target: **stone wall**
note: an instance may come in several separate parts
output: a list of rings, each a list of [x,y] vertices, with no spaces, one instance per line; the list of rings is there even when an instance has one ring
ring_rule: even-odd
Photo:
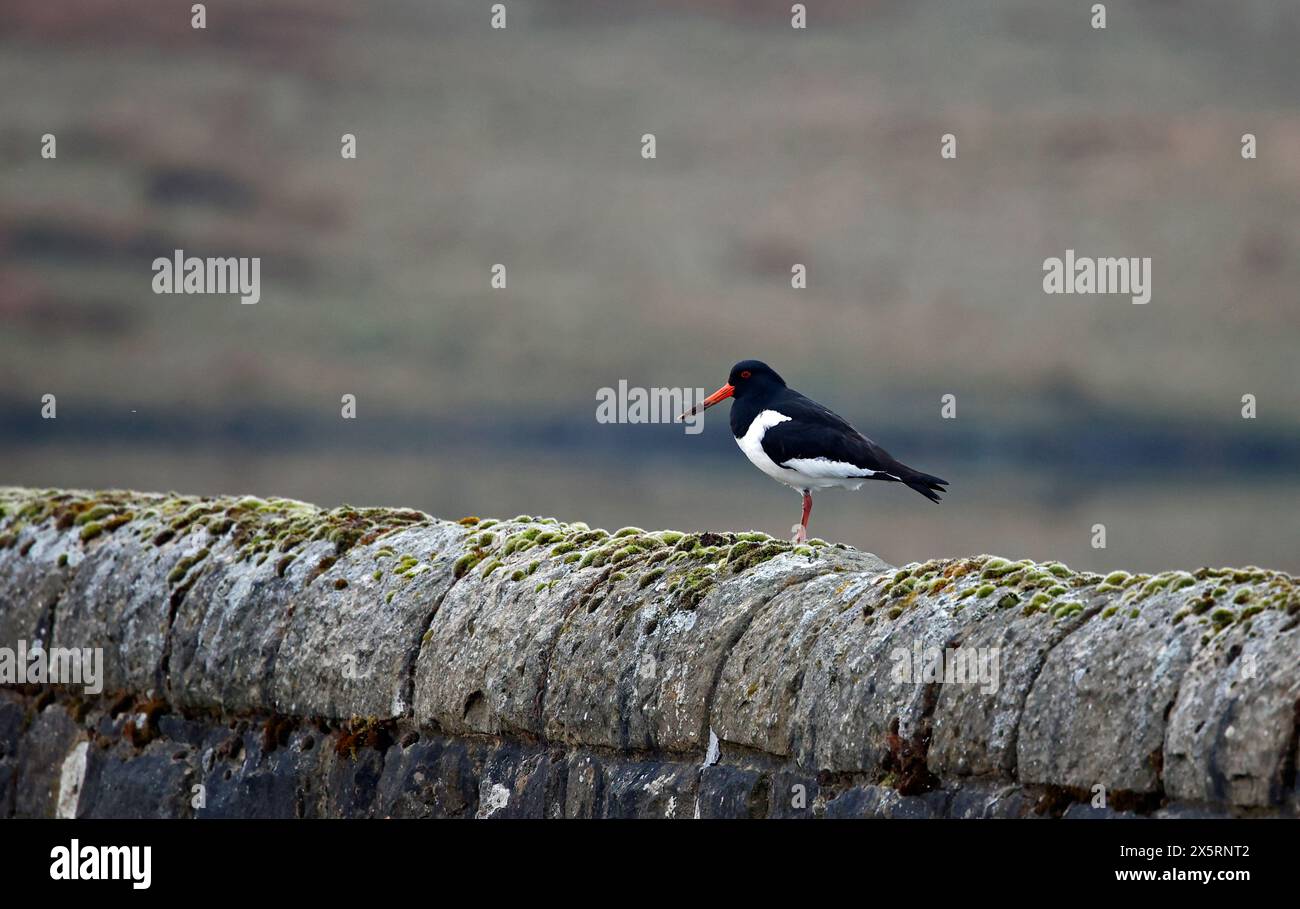
[[[1295,815],[1300,646],[1300,591],[1290,575],[1252,568],[1103,576],[983,555],[892,568],[872,555],[815,540],[800,547],[758,533],[609,532],[543,519],[441,521],[411,510],[315,507],[295,501],[0,488],[0,648],[9,648],[11,674],[0,688],[0,816],[884,816]],[[12,675],[18,647],[102,648],[101,691]]]

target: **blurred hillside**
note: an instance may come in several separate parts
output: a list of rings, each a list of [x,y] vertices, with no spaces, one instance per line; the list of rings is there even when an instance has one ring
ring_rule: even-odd
[[[898,560],[991,549],[1093,567],[1255,562],[1296,570],[1300,288],[1300,6],[1289,2],[1111,2],[1106,31],[1088,28],[1086,3],[894,2],[816,4],[806,33],[789,29],[789,3],[509,3],[509,29],[492,31],[481,3],[211,2],[205,32],[190,29],[188,3],[10,0],[0,21],[0,482],[291,494],[324,503],[409,504],[444,515],[529,511],[610,524],[749,526],[785,533],[799,503],[743,462],[719,417],[698,437],[672,427],[596,425],[595,389],[619,383],[716,388],[734,359],[757,355],[905,459],[953,480],[953,498],[938,509],[898,489],[819,497],[812,530]],[[179,247],[190,254],[261,256],[263,289],[256,307],[222,296],[153,296],[149,263]],[[1153,301],[1042,294],[1042,260],[1065,252],[1152,257]],[[1093,522],[1111,529],[1108,552],[1088,547]],[[339,420],[341,394],[356,394],[360,420]],[[1241,133],[1259,136],[1259,160],[1240,159]],[[59,420],[38,419],[43,393],[58,395]],[[939,136],[958,136],[958,160],[939,159]],[[1258,396],[1259,420],[1239,419],[1243,393]],[[939,419],[939,397],[957,395],[958,420]],[[340,159],[339,136],[358,136],[358,160]],[[58,160],[40,159],[40,135],[58,136]],[[789,288],[793,262],[808,265],[808,289]],[[506,264],[509,288],[491,290],[489,268]],[[639,157],[644,132],[657,135],[657,160]]]

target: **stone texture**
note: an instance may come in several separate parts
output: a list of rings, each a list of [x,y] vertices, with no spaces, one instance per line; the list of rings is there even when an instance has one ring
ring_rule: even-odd
[[[1081,625],[1050,651],[1026,699],[1018,740],[1017,768],[1020,781],[1090,789],[1095,785],[1140,794],[1156,793],[1159,789],[1166,719],[1173,707],[1180,683],[1205,633],[1196,622],[1172,620],[1197,590],[1184,589],[1127,602],[1111,616],[1098,615]]]
[[[272,687],[275,662],[292,615],[291,608],[296,596],[309,585],[323,560],[333,558],[335,545],[326,541],[314,541],[300,545],[292,561],[285,565],[276,554],[263,560],[240,561],[235,550],[223,547],[196,569],[198,577],[177,608],[171,630],[168,676],[170,698],[180,706],[235,711],[263,708],[273,703]]]
[[[586,608],[575,609],[561,631],[549,675],[545,704],[547,738],[620,748],[698,751],[707,745],[712,692],[724,661],[755,615],[782,590],[839,569],[846,571],[880,564],[873,556],[828,548],[806,556],[787,552],[724,580],[695,603],[668,589],[674,580],[670,573],[644,589],[633,579],[607,584]]]
[[[63,769],[70,755],[77,746],[86,744],[87,735],[61,706],[52,705],[39,712],[23,735],[17,749],[17,763],[18,769],[15,786],[14,813],[16,817],[57,817],[63,786]],[[79,787],[81,779],[73,778],[72,785]]]
[[[0,548],[0,614],[0,646],[16,648],[18,641],[50,643],[50,620],[54,607],[86,556],[74,533],[59,529],[50,522],[40,525],[28,525],[14,532],[10,544]]]
[[[542,734],[541,694],[547,678],[552,650],[560,627],[593,584],[614,570],[608,567],[580,568],[543,548],[534,546],[508,554],[486,556],[451,586],[425,636],[415,672],[415,715],[437,722],[445,730],[493,734],[504,733]],[[554,526],[525,522],[507,522],[479,532],[494,534],[495,553],[507,548],[508,541],[524,534],[559,532]]]
[[[157,547],[144,543],[124,529],[93,541],[57,612],[55,644],[68,647],[104,646],[106,690],[150,691],[161,687],[173,597],[179,597],[183,579],[168,580],[185,559],[192,560],[217,543],[205,529],[201,528],[168,546]],[[191,570],[199,573],[207,567],[200,562]]]
[[[919,653],[924,657],[956,645],[968,623],[980,621],[999,609],[993,596],[959,598],[952,589],[934,597],[893,596],[886,583],[869,586],[854,608],[839,612],[831,619],[809,652],[805,676],[792,712],[793,752],[801,766],[809,769],[907,775],[898,781],[908,790],[923,785],[924,765],[930,734],[930,718],[943,683],[929,680],[922,671],[925,661],[913,659]]]
[[[192,769],[180,755],[185,752],[168,741],[155,741],[140,751],[125,745],[109,750],[96,747],[88,750],[85,776],[76,816],[92,818],[173,818],[190,816]]]
[[[281,713],[345,719],[355,715],[386,718],[400,716],[409,709],[413,657],[436,610],[454,581],[454,564],[464,553],[465,528],[444,521],[429,526],[397,531],[366,545],[354,546],[333,565],[287,599],[287,624],[275,664],[272,702]],[[414,566],[399,573],[402,557],[418,560]]]
[[[420,818],[468,818],[476,814],[480,789],[479,778],[486,748],[482,743],[428,736],[406,746],[398,745],[389,749],[380,780],[378,799],[385,816]]]
[[[1239,808],[1264,808],[1294,796],[1297,726],[1300,717],[1300,616],[1269,609],[1223,631],[1197,653],[1182,680],[1175,707],[1170,714],[1164,748],[1164,788],[1169,797],[1197,802],[1224,802]]]
[[[766,817],[770,814],[771,786],[770,775],[758,770],[726,765],[711,765],[702,769],[697,800],[697,816],[704,819],[725,818],[755,818]]]
[[[189,811],[196,818],[288,818],[321,816],[321,767],[328,757],[328,741],[312,728],[299,729],[281,738],[268,736],[265,729],[251,727],[242,729],[215,729],[198,745],[187,752],[187,762],[192,768],[186,795]],[[194,783],[202,785],[201,804],[195,804]]]
[[[967,623],[960,632],[961,646],[971,652],[997,652],[998,682],[994,689],[980,684],[943,685],[932,716],[932,739],[926,759],[931,772],[939,776],[1000,774],[1009,777],[1014,773],[1017,759],[1017,738],[1026,697],[1050,650],[1103,608],[1104,598],[1083,593],[1079,600],[1086,608],[1081,612],[1059,618],[1044,610],[1025,616],[1021,604],[987,613],[971,613],[980,620]]]
[[[713,726],[720,740],[783,756],[791,754],[793,709],[797,702],[811,650],[826,626],[837,616],[851,608],[876,576],[890,568],[881,561],[876,570],[829,573],[781,591],[760,611],[727,657],[714,700]]]

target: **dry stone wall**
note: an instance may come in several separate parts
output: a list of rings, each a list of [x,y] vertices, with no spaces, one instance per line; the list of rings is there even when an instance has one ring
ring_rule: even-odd
[[[1296,815],[1296,758],[1300,676],[1300,591],[1291,575],[1253,568],[1096,576],[1059,565],[979,556],[892,567],[870,554],[816,540],[800,547],[756,533],[609,532],[543,518],[443,521],[409,509],[316,508],[293,500],[0,488],[0,655],[34,647],[101,649],[99,689],[12,676],[0,679],[0,816],[880,817]]]

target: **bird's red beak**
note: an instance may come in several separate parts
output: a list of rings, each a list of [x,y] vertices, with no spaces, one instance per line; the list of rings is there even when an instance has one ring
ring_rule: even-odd
[[[677,418],[679,421],[691,416],[712,406],[729,397],[731,397],[735,390],[734,386],[727,384],[707,397],[701,402],[688,410]]]

